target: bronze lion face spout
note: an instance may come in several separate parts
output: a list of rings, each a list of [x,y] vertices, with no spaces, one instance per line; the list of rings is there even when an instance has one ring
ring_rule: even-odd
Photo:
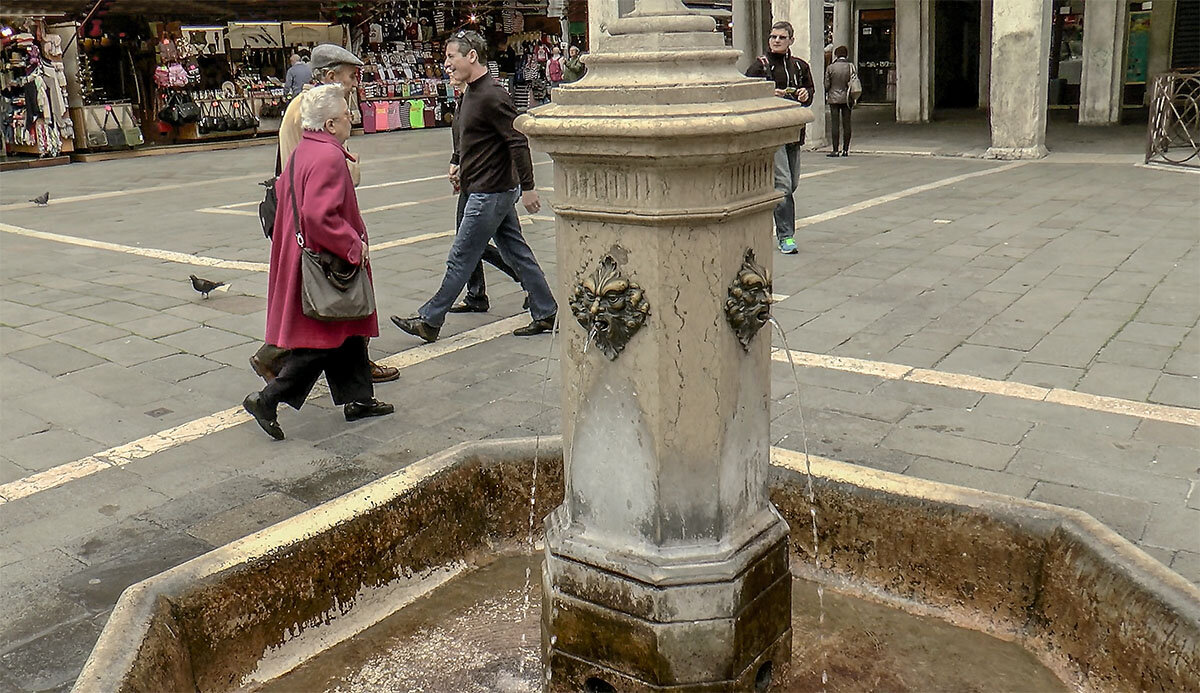
[[[642,326],[650,312],[649,305],[641,288],[619,273],[616,261],[610,256],[605,256],[595,272],[581,281],[577,286],[569,302],[572,312],[581,326],[588,332],[589,343],[594,342],[611,360],[615,360],[636,331]]]
[[[741,267],[735,279],[730,286],[725,306],[726,317],[744,350],[748,350],[750,342],[756,333],[771,319],[772,288],[770,275],[767,270],[756,263],[753,250],[747,250]]]

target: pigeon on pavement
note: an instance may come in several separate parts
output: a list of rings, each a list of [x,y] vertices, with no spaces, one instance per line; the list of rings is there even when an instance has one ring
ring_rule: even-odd
[[[48,191],[30,200],[29,201],[34,203],[39,206],[46,206],[48,203],[50,197],[50,193]]]
[[[208,294],[219,287],[224,286],[224,282],[216,282],[198,277],[194,274],[189,276],[193,287],[196,291],[201,293],[205,299],[208,298]]]

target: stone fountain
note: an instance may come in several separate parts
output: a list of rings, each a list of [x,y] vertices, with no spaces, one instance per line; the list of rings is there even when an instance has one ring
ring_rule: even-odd
[[[563,308],[563,437],[466,443],[411,465],[336,499],[130,587],[123,593],[75,686],[76,693],[252,690],[262,685],[288,691],[286,675],[349,643],[448,588],[476,565],[529,545],[544,516],[540,676],[532,685],[551,691],[762,691],[794,685],[787,668],[813,674],[812,651],[791,661],[802,632],[819,641],[810,613],[792,617],[793,574],[841,591],[1017,643],[1071,690],[1200,690],[1200,590],[1083,513],[817,459],[806,477],[807,459],[768,447],[770,339],[762,330],[770,311],[772,152],[811,118],[806,110],[773,97],[769,84],[741,78],[710,19],[689,13],[678,0],[640,0],[635,12],[608,25],[611,36],[588,58],[589,74],[517,123],[555,160],[559,299]],[[385,447],[369,454],[394,468],[403,453]],[[830,685],[854,689],[853,675],[843,667]],[[800,689],[823,689],[819,673]],[[905,665],[888,659],[885,674]]]
[[[565,501],[547,517],[543,615],[543,659],[550,690],[747,690],[785,669],[791,650],[788,526],[767,499],[770,335],[756,336],[769,316],[772,211],[779,198],[773,187],[773,152],[813,119],[807,109],[774,96],[772,84],[746,78],[734,69],[741,52],[726,47],[711,18],[691,12],[678,0],[639,0],[633,13],[608,23],[606,39],[588,57],[586,78],[555,91],[553,102],[519,118],[517,126],[554,159],[560,280],[577,326],[567,329],[563,354]]]

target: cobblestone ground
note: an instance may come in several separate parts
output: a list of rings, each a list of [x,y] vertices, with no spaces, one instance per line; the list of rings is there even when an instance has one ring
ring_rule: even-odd
[[[490,272],[492,314],[450,317],[436,353],[386,323],[370,347],[376,359],[397,353],[401,379],[377,388],[380,398],[398,405],[394,416],[347,425],[325,398],[280,415],[288,440],[275,444],[254,425],[221,423],[259,382],[246,365],[263,331],[266,248],[253,213],[273,147],[141,158],[4,174],[0,191],[0,582],[5,618],[0,631],[0,690],[59,690],[70,686],[124,587],[395,470],[369,451],[385,442],[405,448],[408,462],[463,440],[556,433],[560,425],[557,377],[540,402],[549,338],[515,339],[522,294],[504,276]],[[1015,164],[960,158],[861,156],[833,160],[806,153],[799,202],[799,255],[775,257],[776,312],[791,348],[807,359],[800,375],[810,452],[909,475],[1084,509],[1189,579],[1200,582],[1200,259],[1195,176],[1140,167],[1102,153]],[[351,146],[365,153],[360,197],[371,230],[378,301],[383,314],[410,314],[435,290],[443,270],[455,203],[443,179],[449,133],[433,130],[356,138]],[[775,363],[773,438],[781,446],[801,450],[804,437],[786,363]],[[527,218],[525,232],[553,283],[556,272],[552,218]],[[189,273],[229,283],[205,300],[189,287]],[[24,201],[49,189],[52,204],[42,209]],[[552,186],[551,164],[538,164],[539,183]]]

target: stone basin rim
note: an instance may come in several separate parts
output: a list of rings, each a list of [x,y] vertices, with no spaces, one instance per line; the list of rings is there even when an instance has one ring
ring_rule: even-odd
[[[127,685],[142,647],[155,629],[162,628],[162,607],[246,567],[271,560],[276,554],[322,536],[359,516],[398,501],[440,474],[467,463],[498,464],[532,460],[537,450],[544,459],[561,459],[561,436],[461,443],[333,499],[128,587],[121,595],[99,639],[72,690],[81,693],[141,690]],[[966,511],[1010,523],[1044,539],[1056,531],[1067,532],[1108,559],[1106,565],[1127,578],[1151,600],[1168,606],[1184,632],[1200,633],[1200,589],[1083,511],[900,475],[810,455],[814,483],[838,485],[897,500],[927,504],[942,512]],[[869,586],[830,576],[810,576],[840,587],[858,588],[860,594],[920,614],[922,608]],[[804,473],[804,454],[778,448],[771,448],[772,475]],[[925,613],[953,623],[957,620],[941,605],[926,607]],[[972,623],[967,626],[1010,640],[1013,632]],[[1025,642],[1021,643],[1062,676],[1062,662],[1051,662]]]

